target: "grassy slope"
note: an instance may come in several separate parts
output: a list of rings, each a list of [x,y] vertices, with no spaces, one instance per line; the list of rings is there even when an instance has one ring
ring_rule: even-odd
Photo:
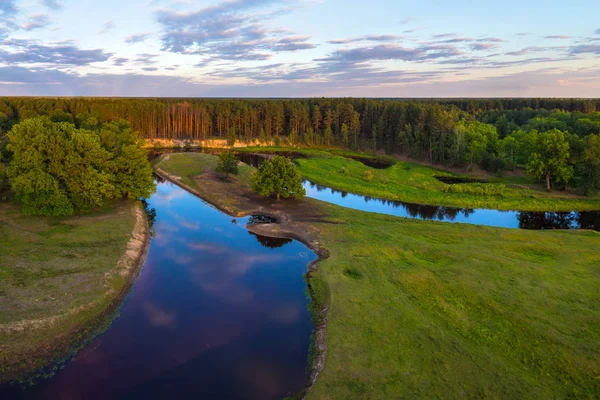
[[[325,367],[311,393],[311,398],[499,398],[563,398],[569,394],[600,395],[600,309],[597,299],[600,292],[600,235],[594,232],[537,232],[418,221],[364,213],[328,206],[328,214],[343,225],[323,224],[318,226],[322,233],[323,245],[331,251],[331,257],[321,263],[313,279],[320,301],[331,300],[328,315],[328,355]]]
[[[328,352],[326,365],[309,397],[319,399],[376,398],[560,398],[572,394],[600,396],[600,359],[600,307],[597,300],[600,289],[600,234],[593,232],[523,231],[411,220],[350,210],[321,203],[330,223],[316,223],[322,234],[322,243],[332,256],[321,263],[311,282],[320,303],[329,303],[327,336]],[[184,171],[192,177],[210,169],[210,156],[200,155],[205,163],[196,163],[185,154],[186,161],[176,158],[161,162],[160,167],[174,173]]]
[[[127,202],[119,205],[113,210],[77,217],[61,218],[27,217],[22,214],[17,206],[10,204],[0,204],[0,324],[13,324],[22,320],[37,320],[65,314],[70,316],[58,320],[56,324],[36,329],[29,329],[13,334],[0,333],[0,377],[6,371],[14,373],[14,361],[21,360],[26,370],[42,365],[54,345],[67,337],[68,332],[86,327],[102,313],[114,299],[104,296],[108,287],[118,290],[126,284],[125,279],[117,273],[110,280],[104,279],[105,273],[114,270],[131,236],[135,220],[131,210],[135,203]],[[82,312],[71,314],[71,310],[94,303]]]
[[[165,171],[181,178],[181,182],[191,186],[195,184],[193,178],[204,172],[212,172],[216,168],[218,159],[217,157],[209,154],[199,153],[172,153],[156,161],[155,166],[164,169]],[[246,182],[250,180],[250,174],[254,168],[242,163],[239,167],[239,173],[237,177],[241,180]]]
[[[320,150],[303,149],[299,151],[311,156],[310,158],[296,160],[300,170],[304,177],[316,183],[341,190],[368,196],[415,203],[456,207],[533,211],[547,211],[600,210],[600,199],[573,196],[557,191],[548,194],[526,177],[493,178],[489,184],[463,184],[464,187],[496,187],[506,185],[503,196],[483,195],[475,195],[467,193],[448,193],[442,191],[447,185],[435,179],[433,175],[455,175],[448,172],[415,163],[399,161],[391,167],[383,170],[373,169],[357,161]],[[289,151],[289,148],[246,148],[244,151]],[[369,183],[362,178],[366,170],[373,171],[374,177]],[[358,153],[337,151],[336,154],[346,154],[371,158],[373,155]],[[536,186],[539,190],[528,189],[527,186]],[[515,185],[527,185],[523,188],[510,186]],[[344,167],[347,173],[341,172]]]

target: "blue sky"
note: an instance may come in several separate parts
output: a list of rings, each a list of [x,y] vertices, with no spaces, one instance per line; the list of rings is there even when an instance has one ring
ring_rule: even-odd
[[[427,2],[378,0],[364,1],[344,0],[119,0],[88,1],[82,0],[0,0],[0,95],[123,96],[299,97],[314,96],[395,97],[600,97],[600,5],[595,1],[516,1],[488,2],[460,0]]]

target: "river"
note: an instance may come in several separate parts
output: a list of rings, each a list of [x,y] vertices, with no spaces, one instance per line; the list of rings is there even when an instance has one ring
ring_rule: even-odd
[[[11,387],[0,389],[0,398],[47,399],[162,399],[166,398],[277,399],[298,394],[307,383],[310,340],[313,328],[304,276],[308,264],[318,257],[308,248],[298,241],[266,238],[252,234],[245,228],[251,218],[239,218],[235,220],[184,190],[168,182],[158,183],[157,192],[147,201],[156,211],[155,232],[145,264],[120,310],[120,314],[105,332],[97,336],[54,376],[26,389]]]

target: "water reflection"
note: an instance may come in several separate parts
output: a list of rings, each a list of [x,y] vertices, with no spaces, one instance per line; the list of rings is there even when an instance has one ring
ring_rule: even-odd
[[[476,224],[496,227],[530,229],[589,229],[600,231],[600,211],[580,212],[526,212],[460,208],[426,205],[387,200],[353,194],[318,185],[308,181],[304,181],[303,185],[309,197],[350,208],[365,211],[417,219]]]
[[[0,398],[13,399],[104,399],[115,398],[148,399],[181,398],[257,399],[278,399],[297,394],[307,381],[307,361],[312,325],[303,277],[308,263],[317,257],[307,247],[296,241],[283,242],[248,234],[246,226],[252,218],[241,218],[233,225],[229,217],[174,185],[159,182],[156,194],[148,200],[148,207],[156,209],[155,230],[147,260],[131,292],[110,328],[79,352],[75,359],[53,377],[25,390],[13,387],[0,387]]]
[[[270,248],[274,249],[282,247],[287,244],[291,243],[293,239],[282,238],[268,237],[260,235],[254,233],[249,231],[248,233],[256,238],[259,243],[266,248]]]

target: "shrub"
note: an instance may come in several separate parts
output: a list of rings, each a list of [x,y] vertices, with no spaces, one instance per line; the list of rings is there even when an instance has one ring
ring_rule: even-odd
[[[349,172],[347,168],[345,167],[343,167],[340,169],[340,173],[344,175],[347,175]]]
[[[363,180],[367,182],[371,182],[373,180],[374,174],[372,170],[365,170],[363,174]]]
[[[231,174],[238,175],[238,163],[239,161],[237,157],[232,151],[226,151],[219,154],[218,158],[218,164],[216,168],[216,172],[222,173],[226,175]]]

